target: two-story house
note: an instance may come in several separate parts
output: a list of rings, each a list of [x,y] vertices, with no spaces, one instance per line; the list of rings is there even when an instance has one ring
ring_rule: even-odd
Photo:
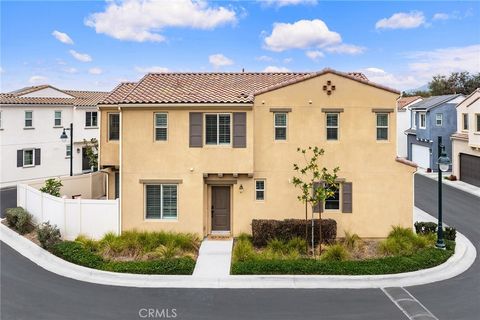
[[[410,96],[408,97],[399,97],[397,100],[397,155],[403,158],[407,158],[408,154],[407,149],[407,137],[404,132],[411,127],[411,111],[410,107],[416,103],[422,101],[422,97],[418,96]]]
[[[405,131],[407,137],[408,159],[412,161],[422,168],[427,169],[437,170],[436,162],[439,156],[437,148],[438,140],[440,135],[446,152],[450,157],[452,153],[452,146],[450,137],[456,130],[457,125],[456,106],[459,102],[463,100],[464,96],[460,94],[453,94],[451,95],[433,96],[416,103],[410,107],[411,111],[411,127]]]
[[[62,90],[49,85],[36,86],[24,88],[13,92],[0,94],[0,135],[1,157],[1,172],[0,183],[2,187],[13,185],[21,181],[69,174],[70,163],[69,159],[73,152],[73,174],[79,174],[90,170],[89,162],[85,152],[84,139],[99,138],[99,124],[100,120],[97,103],[105,98],[106,92]],[[73,122],[74,133],[73,138],[74,142],[73,149],[70,145],[69,138],[66,144],[60,138],[64,128],[68,128]],[[70,136],[70,131],[65,132]]]
[[[242,232],[250,232],[252,219],[268,219],[305,218],[304,205],[297,200],[299,191],[292,185],[293,163],[302,163],[305,159],[297,151],[298,147],[318,146],[325,149],[325,155],[321,159],[322,165],[331,169],[339,165],[339,190],[318,207],[323,217],[337,220],[339,237],[347,229],[364,237],[385,237],[393,224],[411,228],[412,223],[414,163],[396,158],[396,102],[399,92],[371,82],[357,75],[326,69],[316,73],[170,73],[148,74],[137,83],[125,83],[118,86],[99,106],[101,113],[100,167],[110,172],[110,198],[120,197],[122,230],[167,230],[196,233],[202,235],[219,233],[237,235]]]
[[[457,176],[461,181],[480,187],[480,88],[478,88],[463,101],[457,105],[457,131],[451,136],[453,147],[452,155],[453,169],[453,174]]]

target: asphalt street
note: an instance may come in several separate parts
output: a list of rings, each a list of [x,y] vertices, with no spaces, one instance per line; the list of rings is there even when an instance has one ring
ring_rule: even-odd
[[[358,289],[354,290],[326,289],[305,290],[295,289],[173,289],[130,288],[97,285],[64,278],[38,267],[3,243],[1,249],[1,319],[162,319],[336,319],[340,320],[357,319],[409,319],[380,289]],[[429,285],[405,288],[437,318],[442,320],[461,319],[469,320],[478,319],[480,312],[480,266],[477,258],[475,265],[463,274],[452,279]],[[445,188],[445,221],[450,225],[455,226],[473,242],[479,252],[480,234],[480,199],[450,188]],[[433,215],[436,210],[436,182],[417,175],[415,183],[416,205]],[[436,319],[428,316],[419,316],[414,319]]]
[[[17,197],[17,190],[16,186],[12,186],[14,187],[9,187],[1,188],[0,191],[0,217],[3,218],[5,213],[5,209],[9,208],[16,207]]]

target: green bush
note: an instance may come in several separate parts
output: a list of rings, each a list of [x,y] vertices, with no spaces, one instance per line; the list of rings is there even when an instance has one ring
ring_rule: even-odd
[[[394,226],[392,230],[388,235],[387,239],[381,242],[379,248],[380,252],[385,255],[404,256],[412,255],[420,249],[427,247],[431,244],[427,238],[420,236],[416,235],[411,229],[398,226]]]
[[[447,250],[439,250],[435,248],[425,248],[410,256],[399,256],[357,261],[353,260],[339,261],[330,261],[310,259],[294,259],[290,260],[270,259],[257,259],[235,262],[232,264],[231,273],[236,275],[247,274],[275,275],[288,274],[349,275],[362,275],[389,274],[407,272],[434,267],[446,261],[453,253],[454,242],[447,241]]]
[[[82,245],[80,242],[68,241],[64,241],[56,244],[52,247],[52,252],[57,256],[63,259],[72,263],[91,268],[97,269],[101,269],[105,261],[98,255],[93,253]]]
[[[446,240],[455,241],[456,239],[456,229],[453,227],[445,227],[444,230],[444,236]]]
[[[305,239],[298,237],[294,237],[287,242],[287,246],[290,252],[294,251],[297,252],[302,255],[306,254],[307,248],[307,243],[305,240]]]
[[[249,260],[255,257],[255,251],[252,244],[249,240],[237,240],[234,247],[233,254],[233,261],[244,261]]]
[[[50,178],[52,179],[47,179],[44,186],[40,188],[41,192],[49,194],[56,197],[60,197],[60,190],[63,185],[60,179]]]
[[[173,242],[169,242],[165,245],[161,245],[155,249],[154,254],[156,256],[161,258],[170,259],[174,258],[181,254],[181,249]]]
[[[92,252],[98,252],[99,248],[99,243],[96,241],[84,235],[80,235],[74,240],[77,242],[81,243],[84,247]]]
[[[38,226],[36,232],[37,230],[37,237],[41,245],[41,247],[47,250],[51,250],[51,249],[56,243],[60,242],[61,236],[60,230],[58,229],[56,225],[52,225],[48,222],[45,222]]]
[[[33,230],[32,215],[25,210],[21,207],[14,208],[10,208],[6,210],[5,216],[8,226],[14,229],[21,234],[27,233]]]
[[[437,231],[437,224],[433,222],[415,222],[414,226],[417,234],[427,234],[436,233]],[[444,227],[444,237],[446,240],[455,241],[456,237],[456,229],[453,227]]]
[[[345,232],[345,236],[342,242],[348,249],[353,250],[358,244],[361,240],[361,238],[355,233],[351,234],[350,232],[346,231]]]
[[[252,222],[252,241],[255,247],[262,247],[266,245],[269,240],[276,239],[287,241],[293,238],[298,237],[305,239],[305,223],[307,222],[308,231],[307,242],[311,243],[311,220],[293,219],[280,220],[260,219],[254,219]],[[336,237],[336,230],[337,228],[336,221],[332,219],[322,219],[322,243],[333,243]],[[318,244],[319,238],[319,219],[314,219],[314,236],[315,244]]]
[[[348,259],[349,258],[349,254],[347,250],[343,245],[339,244],[335,244],[333,245],[329,245],[320,256],[320,259],[324,261],[343,261]]]

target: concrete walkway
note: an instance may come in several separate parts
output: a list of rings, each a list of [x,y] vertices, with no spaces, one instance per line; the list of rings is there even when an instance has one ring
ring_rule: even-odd
[[[232,239],[228,240],[217,240],[205,239],[202,243],[199,250],[199,254],[193,274],[194,277],[207,277],[211,278],[228,276],[230,273],[230,267],[232,251],[233,241]]]
[[[454,188],[458,189],[476,196],[480,197],[480,188],[470,184],[464,182],[459,180],[455,181],[451,181],[446,179],[442,179],[444,184]],[[436,181],[438,181],[438,173],[436,172],[432,172],[428,173],[424,170],[423,169],[419,169],[416,173],[417,174],[427,177]],[[453,174],[450,172],[445,172],[442,176],[444,177]]]

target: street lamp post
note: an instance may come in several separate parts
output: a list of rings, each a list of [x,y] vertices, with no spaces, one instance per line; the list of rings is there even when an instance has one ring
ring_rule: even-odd
[[[68,137],[66,133],[66,129],[70,131],[70,176],[73,176],[73,133],[73,123],[70,123],[70,127],[68,128],[63,128],[63,131],[60,137],[60,139],[65,143]]]
[[[447,155],[445,151],[445,147],[442,143],[442,137],[438,135],[438,153],[439,157],[437,162],[438,168],[438,217],[437,234],[437,238],[436,247],[440,249],[445,249],[445,244],[443,234],[442,207],[442,172],[448,171],[451,162]]]

